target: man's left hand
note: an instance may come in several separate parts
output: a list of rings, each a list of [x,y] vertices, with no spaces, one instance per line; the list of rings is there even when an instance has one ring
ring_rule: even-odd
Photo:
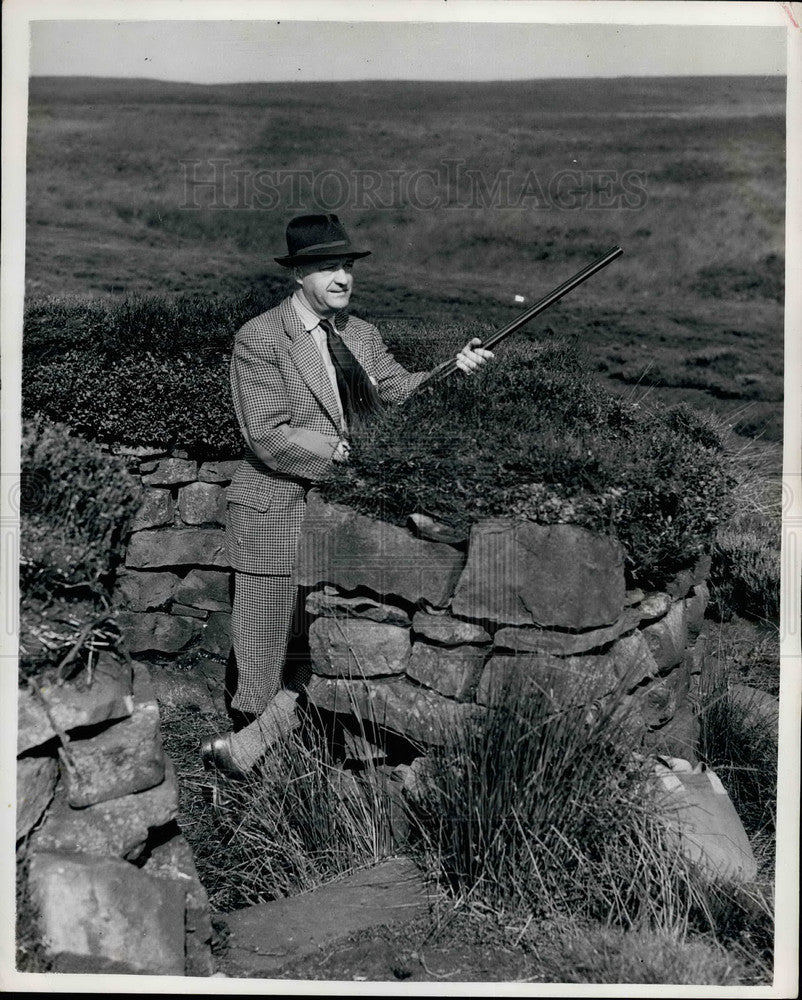
[[[460,370],[469,375],[476,371],[489,361],[494,358],[493,352],[483,348],[480,346],[482,342],[480,338],[473,338],[470,342],[463,347],[456,357],[456,365]]]

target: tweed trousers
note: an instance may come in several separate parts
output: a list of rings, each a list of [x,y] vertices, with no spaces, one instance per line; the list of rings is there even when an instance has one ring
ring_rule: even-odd
[[[244,713],[261,714],[277,693],[281,685],[295,604],[296,589],[291,576],[268,576],[237,572],[235,576],[234,596],[232,610],[232,641],[238,674],[237,688],[232,703],[232,708]]]

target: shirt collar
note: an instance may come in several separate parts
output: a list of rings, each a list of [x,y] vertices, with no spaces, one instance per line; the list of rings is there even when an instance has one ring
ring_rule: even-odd
[[[320,324],[321,320],[300,298],[297,292],[294,292],[291,300],[293,308],[304,326],[305,331],[309,332],[313,330]]]

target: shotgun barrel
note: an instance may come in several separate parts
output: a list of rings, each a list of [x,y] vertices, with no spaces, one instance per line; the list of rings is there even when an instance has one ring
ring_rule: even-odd
[[[619,246],[615,246],[604,255],[585,267],[545,296],[502,328],[489,336],[480,346],[490,349],[521,328],[536,316],[547,309],[586,280],[623,254],[623,249]],[[458,370],[455,359],[452,358],[434,368],[427,377],[417,387],[416,392],[425,387],[441,381]]]

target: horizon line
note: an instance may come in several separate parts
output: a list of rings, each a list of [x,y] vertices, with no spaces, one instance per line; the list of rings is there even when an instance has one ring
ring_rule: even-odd
[[[69,74],[63,73],[29,74],[28,80],[60,79],[130,82],[142,82],[203,87],[232,86],[245,86],[261,84],[314,85],[321,84],[362,83],[396,84],[401,83],[436,84],[515,83],[533,83],[572,80],[579,81],[618,80],[641,80],[672,79],[681,80],[755,77],[777,79],[787,79],[787,71],[782,72],[704,73],[673,74],[669,73],[532,77],[486,78],[467,79],[453,78],[434,79],[430,78],[394,78],[356,77],[312,80],[274,79],[263,79],[205,82],[157,77],[135,76],[111,76],[88,74]]]

